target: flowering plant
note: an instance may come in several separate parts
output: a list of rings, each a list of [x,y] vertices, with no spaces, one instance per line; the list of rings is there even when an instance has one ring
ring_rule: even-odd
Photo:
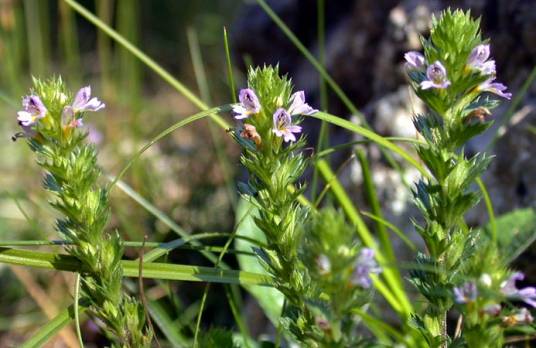
[[[144,310],[140,302],[126,294],[122,289],[123,271],[120,262],[123,255],[123,249],[119,236],[115,233],[104,233],[110,215],[107,189],[98,185],[100,170],[96,163],[96,149],[85,141],[87,134],[83,128],[83,120],[87,113],[101,110],[106,106],[96,98],[91,98],[91,90],[89,86],[81,88],[77,93],[73,102],[69,104],[70,96],[61,79],[52,79],[48,81],[35,80],[32,93],[22,99],[23,110],[18,112],[17,120],[24,132],[17,134],[15,138],[25,138],[37,158],[37,162],[46,172],[44,187],[55,197],[51,204],[61,215],[56,224],[56,229],[67,243],[66,251],[80,261],[81,288],[83,296],[79,302],[87,304],[92,314],[102,322],[105,330],[118,347],[150,347],[152,332],[146,325]]]
[[[35,82],[32,91],[22,99],[22,109],[16,115],[21,130],[12,139],[25,139],[45,174],[44,185],[53,198],[51,204],[60,214],[55,225],[68,255],[55,254],[50,263],[52,268],[65,259],[71,262],[65,269],[79,273],[82,297],[74,306],[87,308],[116,347],[151,347],[155,336],[142,295],[140,301],[123,290],[122,276],[141,276],[145,266],[153,270],[153,277],[163,279],[217,282],[236,285],[271,287],[284,304],[273,305],[270,318],[283,338],[304,347],[502,347],[512,330],[532,330],[533,317],[529,308],[536,307],[536,287],[518,287],[525,275],[508,268],[508,257],[497,242],[496,232],[473,228],[466,223],[464,215],[479,202],[481,193],[474,188],[493,158],[485,154],[466,155],[464,148],[468,141],[487,130],[492,124],[491,112],[501,101],[512,97],[506,86],[496,81],[497,71],[490,43],[482,40],[478,21],[467,13],[447,10],[433,20],[430,36],[422,39],[423,52],[412,51],[405,54],[405,69],[412,89],[426,106],[426,111],[412,117],[419,139],[411,139],[420,163],[390,141],[368,129],[315,109],[307,103],[304,91],[295,91],[291,79],[280,75],[278,67],[249,68],[246,86],[238,91],[238,103],[205,110],[165,130],[138,152],[134,158],[171,131],[206,116],[211,116],[227,126],[215,113],[231,111],[236,125],[227,129],[241,149],[240,162],[247,172],[247,180],[238,184],[239,192],[252,208],[246,213],[260,232],[251,249],[240,251],[262,266],[263,274],[231,269],[221,261],[236,233],[232,233],[219,258],[208,257],[216,266],[206,267],[152,262],[173,248],[191,242],[185,238],[157,245],[146,262],[141,258],[137,272],[132,271],[133,261],[123,260],[124,244],[118,233],[105,233],[110,214],[109,189],[98,182],[101,176],[95,147],[87,143],[84,120],[88,113],[104,110],[105,104],[93,96],[89,86],[81,88],[73,97],[60,78]],[[424,250],[416,252],[415,262],[410,265],[408,280],[419,293],[416,301],[409,300],[414,294],[406,292],[398,261],[389,243],[389,237],[378,230],[378,238],[372,234],[326,162],[321,160],[321,153],[311,153],[305,148],[307,130],[302,121],[308,117],[321,119],[353,131],[399,155],[420,170],[422,177],[413,187],[413,199],[423,216],[412,221],[424,244]],[[199,339],[201,311],[193,340],[174,333],[168,324],[159,326],[164,334],[196,347],[266,346],[279,346],[280,336],[273,340],[277,343],[256,342],[242,329],[238,340],[223,330],[212,332]],[[323,194],[332,190],[333,196],[323,206],[320,199],[310,203],[304,172],[313,165],[323,173],[326,184]],[[18,263],[11,253],[1,250],[0,262]],[[369,213],[381,224],[397,230],[381,217]],[[454,328],[449,322],[449,316],[458,319]],[[381,295],[385,301],[378,301],[375,295]]]

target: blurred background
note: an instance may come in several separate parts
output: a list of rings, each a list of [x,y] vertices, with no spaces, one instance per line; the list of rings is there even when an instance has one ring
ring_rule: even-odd
[[[497,156],[485,179],[497,215],[536,206],[536,84],[536,2],[531,0],[466,0],[452,1],[394,0],[379,1],[369,0],[276,0],[266,2],[312,53],[320,58],[327,70],[378,133],[390,136],[416,136],[410,116],[423,108],[408,89],[403,68],[403,53],[420,49],[419,35],[427,32],[433,14],[447,7],[470,9],[475,16],[482,16],[483,36],[492,40],[492,54],[497,62],[498,79],[509,86],[515,97],[494,112],[495,127],[465,148],[467,154],[486,150]],[[0,240],[55,239],[54,213],[41,186],[42,176],[24,142],[11,142],[11,136],[18,131],[16,113],[33,77],[61,75],[73,92],[88,84],[107,106],[104,111],[87,116],[88,137],[99,149],[99,160],[105,174],[116,175],[132,154],[161,130],[200,110],[149,68],[60,0],[0,0],[0,191]],[[330,90],[321,101],[322,82],[316,70],[256,1],[222,0],[85,0],[80,3],[161,65],[206,103],[213,106],[231,102],[233,92],[228,83],[223,34],[224,25],[229,32],[233,71],[238,89],[245,84],[244,75],[248,65],[279,64],[282,71],[292,77],[297,89],[304,89],[309,103],[339,116],[359,121]],[[238,164],[239,149],[222,130],[204,120],[177,131],[154,146],[130,170],[124,179],[132,191],[115,189],[111,198],[113,215],[109,228],[118,230],[125,239],[163,241],[177,238],[177,227],[188,233],[233,231],[237,201],[236,182],[243,175]],[[68,274],[0,265],[0,347],[14,347],[72,302],[73,276]],[[418,176],[408,167],[403,178],[387,164],[376,147],[368,147],[367,152],[386,218],[411,235],[410,216],[416,216],[404,180],[411,182]],[[147,295],[154,305],[154,312],[168,317],[180,335],[189,336],[205,286],[201,283],[147,282]],[[342,150],[329,159],[354,200],[366,209],[360,187],[362,180],[358,162]],[[215,284],[210,289],[202,327],[236,327],[224,292]],[[254,300],[244,293],[242,308],[253,336],[274,331]],[[195,250],[180,249],[169,256],[171,262],[201,265],[211,265]],[[106,341],[90,320],[83,323],[84,340],[90,346],[102,346]],[[528,274],[528,282],[536,282],[536,270],[531,262],[534,248],[529,248],[516,265]],[[50,343],[51,347],[78,346],[71,327]],[[330,127],[329,136],[331,146],[357,140],[347,132]],[[467,218],[472,227],[487,223],[486,208],[481,204]],[[304,123],[312,147],[318,137],[320,126],[316,121]],[[234,269],[238,267],[233,254],[225,258]],[[127,257],[137,258],[136,251],[128,251]]]

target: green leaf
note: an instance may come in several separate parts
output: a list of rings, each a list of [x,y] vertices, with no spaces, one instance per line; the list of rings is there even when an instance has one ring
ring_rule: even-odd
[[[497,243],[503,255],[507,255],[506,260],[508,264],[514,260],[536,240],[536,208],[526,208],[513,211],[496,218],[495,222],[497,231]],[[483,228],[486,236],[492,236],[492,225],[489,224]]]
[[[19,347],[24,348],[42,347],[63,328],[67,325],[74,319],[75,315],[74,310],[74,306],[72,305],[60,313],[53,319],[39,329],[30,339],[25,342]],[[83,312],[88,308],[79,306],[79,313]]]
[[[170,318],[168,314],[165,310],[162,305],[155,301],[148,302],[148,309],[152,319],[173,347],[188,347],[190,343],[187,338],[183,336],[180,332],[180,327]]]
[[[189,281],[255,285],[270,286],[271,282],[270,277],[262,274],[217,268],[161,263],[144,263],[143,270],[143,278]],[[84,272],[82,264],[73,256],[47,252],[22,250],[18,249],[0,248],[0,263],[4,263],[25,266],[74,272]],[[138,277],[139,273],[139,261],[123,260],[121,263],[126,277]]]
[[[254,286],[244,286],[256,299],[264,312],[273,324],[277,327],[283,306],[284,298],[283,294],[274,288]],[[237,235],[245,236],[265,242],[265,237],[261,230],[256,225],[253,218],[257,211],[253,204],[242,198],[238,203],[236,221],[242,221],[237,229]],[[258,259],[249,257],[244,255],[238,255],[237,257],[241,270],[263,274],[268,274]],[[242,239],[235,240],[235,246],[237,250],[250,251],[257,246]]]

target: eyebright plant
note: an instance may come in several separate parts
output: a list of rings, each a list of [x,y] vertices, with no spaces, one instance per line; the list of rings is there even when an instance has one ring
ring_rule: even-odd
[[[13,139],[24,138],[36,156],[38,165],[45,171],[44,186],[54,197],[50,204],[61,214],[56,223],[56,229],[67,243],[66,251],[80,261],[81,289],[83,296],[80,302],[88,304],[90,312],[99,320],[104,331],[114,343],[115,347],[150,347],[153,332],[145,324],[145,312],[142,304],[122,291],[122,281],[123,271],[120,263],[123,253],[121,242],[117,233],[108,233],[104,231],[110,215],[110,210],[107,190],[98,183],[101,172],[97,164],[97,154],[94,146],[86,142],[87,133],[82,126],[87,113],[102,110],[106,105],[91,95],[91,90],[89,86],[81,88],[72,99],[60,77],[46,81],[34,80],[34,86],[29,95],[23,98],[22,104],[23,110],[18,112],[17,119],[22,129]]]
[[[429,171],[429,177],[422,178],[416,185],[414,191],[415,202],[425,218],[414,225],[426,244],[426,253],[419,253],[416,259],[418,266],[411,274],[411,281],[429,303],[424,314],[414,314],[413,322],[431,347],[463,346],[470,347],[501,347],[504,342],[504,331],[513,326],[532,323],[532,317],[526,308],[518,309],[510,304],[515,299],[524,301],[531,306],[535,306],[536,290],[532,287],[518,290],[514,282],[524,277],[519,273],[510,273],[503,262],[505,258],[495,244],[495,236],[484,235],[468,227],[464,220],[465,213],[480,201],[480,194],[475,191],[475,182],[484,173],[492,158],[482,152],[468,157],[464,152],[464,146],[469,140],[485,131],[492,124],[491,110],[498,106],[501,98],[510,99],[511,95],[503,84],[496,82],[496,66],[491,57],[491,44],[481,39],[479,21],[471,18],[469,13],[447,10],[434,20],[429,39],[422,38],[424,53],[408,52],[405,56],[407,70],[413,90],[427,106],[427,113],[414,116],[414,124],[425,143],[415,145],[418,155]],[[447,313],[454,308],[459,314],[458,326],[453,337],[447,335]]]
[[[254,249],[264,266],[274,277],[274,286],[286,296],[280,323],[288,334],[303,346],[312,347],[346,347],[359,345],[363,340],[354,334],[357,324],[354,312],[371,300],[371,285],[370,274],[381,272],[374,258],[374,252],[370,249],[361,247],[351,226],[347,224],[341,214],[331,207],[314,211],[298,202],[297,197],[304,192],[304,186],[298,182],[308,164],[308,160],[303,153],[305,141],[300,124],[302,115],[309,115],[318,111],[307,105],[303,91],[293,92],[291,81],[286,77],[280,77],[277,67],[264,67],[250,70],[248,74],[248,86],[239,92],[239,104],[233,106],[235,118],[241,122],[232,133],[243,150],[241,162],[249,173],[249,181],[240,185],[242,194],[258,208],[255,224],[266,234],[267,247]]]

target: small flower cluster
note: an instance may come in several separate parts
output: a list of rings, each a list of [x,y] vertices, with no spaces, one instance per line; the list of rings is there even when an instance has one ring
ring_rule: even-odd
[[[494,82],[496,74],[495,60],[489,60],[490,54],[490,44],[481,44],[473,48],[467,60],[466,66],[469,71],[476,71],[483,75],[489,77],[477,87],[478,91],[493,93],[507,99],[511,99],[511,93],[505,92],[507,87],[501,83]],[[410,70],[422,71],[425,70],[425,78],[420,83],[421,90],[434,89],[444,89],[450,86],[451,82],[448,78],[448,73],[443,63],[438,60],[428,65],[425,58],[421,53],[414,51],[409,51],[404,56],[406,63],[406,68]]]
[[[101,102],[96,98],[91,98],[91,87],[87,86],[80,89],[77,93],[72,104],[63,107],[62,120],[66,121],[65,124],[66,127],[77,128],[83,126],[83,119],[81,115],[85,112],[93,112],[98,111],[104,108],[105,104]],[[33,94],[24,97],[22,101],[23,110],[17,112],[17,120],[23,131],[23,136],[31,138],[36,134],[35,128],[40,120],[42,120],[47,115],[48,111],[46,107],[39,96]],[[68,99],[64,93],[60,93],[60,101]]]
[[[285,142],[295,142],[296,138],[295,134],[300,134],[303,128],[292,123],[292,116],[303,115],[310,115],[318,111],[309,106],[305,101],[305,95],[303,91],[299,91],[290,96],[290,106],[286,109],[280,106],[273,114],[273,125],[272,132],[278,137],[282,137]],[[242,120],[260,113],[261,109],[261,105],[257,96],[254,90],[249,88],[239,90],[239,99],[240,103],[233,105],[232,109],[235,114],[235,119]],[[256,143],[261,142],[254,126],[246,123],[245,126],[247,131],[243,137],[254,139]]]
[[[483,297],[479,297],[480,292],[478,288],[480,287],[485,289],[484,294],[490,290],[493,284],[490,274],[483,274],[480,278],[478,282],[474,280],[467,281],[460,286],[453,289],[455,303],[462,305],[474,306],[479,301],[484,301],[485,304],[481,307],[481,312],[490,316],[495,317],[499,316],[503,309],[499,303],[500,299],[491,302]],[[536,309],[536,288],[532,287],[527,287],[520,289],[515,285],[516,281],[524,279],[524,275],[519,272],[513,272],[507,279],[500,283],[499,292],[503,299],[509,300],[522,301]],[[533,319],[531,314],[526,307],[512,311],[514,312],[504,316],[502,322],[507,326],[519,325],[532,323]]]

